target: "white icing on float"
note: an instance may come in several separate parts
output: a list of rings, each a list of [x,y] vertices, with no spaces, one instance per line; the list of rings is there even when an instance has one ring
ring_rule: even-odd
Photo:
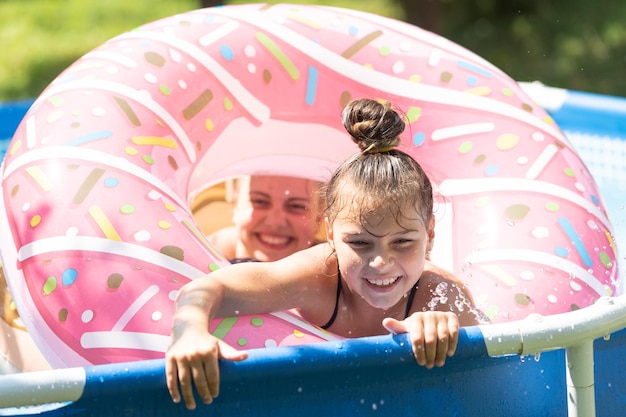
[[[347,138],[340,121],[341,108],[353,97],[387,98],[405,111],[409,122],[400,147],[420,161],[437,187],[437,236],[432,258],[467,282],[480,309],[494,322],[523,318],[532,313],[553,314],[592,304],[598,297],[616,292],[617,264],[610,226],[595,183],[575,151],[545,111],[535,105],[514,81],[476,55],[440,37],[401,22],[351,10],[319,6],[254,4],[199,10],[159,20],[108,41],[74,63],[42,93],[21,123],[9,148],[2,172],[2,256],[11,289],[30,333],[54,367],[161,358],[167,345],[176,292],[188,281],[228,264],[199,231],[189,207],[195,196],[214,183],[240,175],[260,173],[308,177],[322,181],[357,148]],[[231,344],[245,348],[304,343],[334,338],[288,313],[214,320],[212,327]]]

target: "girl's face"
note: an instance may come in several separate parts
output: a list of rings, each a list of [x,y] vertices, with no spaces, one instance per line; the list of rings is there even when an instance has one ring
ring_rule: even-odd
[[[398,304],[416,283],[423,272],[427,252],[430,248],[434,234],[434,217],[427,226],[413,206],[401,207],[400,215],[386,208],[367,215],[355,218],[354,211],[348,207],[339,212],[333,224],[328,226],[330,244],[335,248],[339,266],[343,279],[352,291],[360,296],[374,307],[386,310]]]
[[[236,257],[251,257],[261,261],[274,261],[311,246],[315,241],[319,223],[315,201],[315,182],[307,179],[277,176],[253,176],[247,181],[242,180],[234,213],[234,221],[239,240],[236,250]]]

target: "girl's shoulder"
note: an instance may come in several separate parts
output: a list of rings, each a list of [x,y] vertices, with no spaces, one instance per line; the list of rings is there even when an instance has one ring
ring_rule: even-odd
[[[321,273],[326,275],[337,272],[337,263],[335,254],[330,245],[326,242],[315,245],[306,249],[301,250],[284,258],[278,262],[317,274]]]
[[[427,304],[431,306],[436,305],[438,310],[455,312],[459,317],[462,326],[478,324],[477,320],[476,309],[472,294],[463,281],[450,272],[427,261],[420,282],[419,287],[427,290],[421,294],[427,294]],[[433,303],[435,297],[437,302]]]
[[[436,285],[440,283],[448,283],[463,289],[465,288],[465,284],[457,277],[452,273],[436,265],[429,261],[426,261],[423,273],[421,279],[420,278],[421,283],[427,283],[430,285]]]
[[[313,324],[322,325],[330,318],[335,305],[338,282],[338,268],[335,254],[327,243],[322,243],[312,247],[299,251],[283,259],[269,263],[276,274],[280,274],[283,285],[283,290],[291,294],[295,306],[303,318]]]

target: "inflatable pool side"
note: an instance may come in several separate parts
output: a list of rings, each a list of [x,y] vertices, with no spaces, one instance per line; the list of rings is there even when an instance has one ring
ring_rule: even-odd
[[[558,88],[546,86],[538,82],[532,83],[519,83],[524,91],[542,107],[550,113],[562,130],[572,132],[588,132],[600,136],[622,136],[626,134],[626,111],[623,98]]]
[[[380,416],[473,416],[496,415],[519,416],[546,416],[563,415],[579,399],[573,386],[568,386],[567,365],[568,353],[562,349],[529,355],[505,355],[491,358],[488,354],[489,342],[482,333],[484,327],[463,328],[458,353],[442,368],[428,370],[415,364],[405,336],[384,336],[293,347],[253,350],[248,360],[240,363],[223,362],[221,394],[211,406],[199,406],[196,415],[219,416],[290,416],[351,415]],[[146,361],[18,374],[0,377],[0,415],[83,416],[176,416],[189,415],[182,405],[172,403],[165,388],[163,360]],[[595,402],[569,411],[570,416],[591,416],[595,409],[599,415],[619,415],[624,406],[625,384],[620,374],[626,334],[622,331],[612,335],[608,341],[601,337],[594,342],[596,371]],[[512,346],[504,342],[505,349]]]
[[[33,103],[35,99],[26,99],[24,100],[0,103],[0,140],[7,140],[12,137],[17,127],[27,111]]]
[[[405,336],[386,336],[252,351],[249,359],[241,363],[223,363],[221,395],[213,405],[200,407],[196,415],[227,416],[288,416],[351,415],[472,416],[495,415],[521,416],[586,415],[620,415],[626,406],[626,382],[623,377],[626,345],[626,296],[619,296],[578,311],[544,318],[535,316],[522,321],[463,329],[457,353],[443,368],[427,370],[415,364]],[[189,415],[182,405],[172,403],[165,388],[163,360],[155,360],[0,376],[0,415],[85,416],[168,416]],[[619,227],[622,213],[618,183],[624,167],[606,170],[607,159],[587,152],[586,145],[598,152],[608,140],[615,147],[609,153],[620,155],[626,146],[626,99],[549,88],[539,85],[524,86],[528,94],[547,110],[579,150],[583,161],[599,159],[597,164],[589,164],[591,173],[598,178],[605,199],[615,204],[607,204],[615,227],[617,244],[624,242],[620,235],[625,227]],[[9,138],[29,105],[28,101],[0,106],[0,139]]]

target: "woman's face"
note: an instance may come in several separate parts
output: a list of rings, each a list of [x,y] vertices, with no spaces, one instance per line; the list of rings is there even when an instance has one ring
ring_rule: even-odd
[[[276,176],[253,176],[241,180],[234,215],[234,221],[238,234],[239,241],[236,248],[236,257],[251,257],[261,261],[274,261],[311,246],[315,242],[319,224],[316,191],[316,182],[300,178]]]
[[[434,236],[434,220],[426,226],[415,207],[402,207],[399,215],[392,210],[385,208],[363,216],[353,215],[361,211],[347,207],[339,212],[332,225],[328,225],[330,244],[334,245],[342,277],[352,291],[359,295],[373,307],[387,310],[399,303],[416,283],[423,272],[427,252]]]

